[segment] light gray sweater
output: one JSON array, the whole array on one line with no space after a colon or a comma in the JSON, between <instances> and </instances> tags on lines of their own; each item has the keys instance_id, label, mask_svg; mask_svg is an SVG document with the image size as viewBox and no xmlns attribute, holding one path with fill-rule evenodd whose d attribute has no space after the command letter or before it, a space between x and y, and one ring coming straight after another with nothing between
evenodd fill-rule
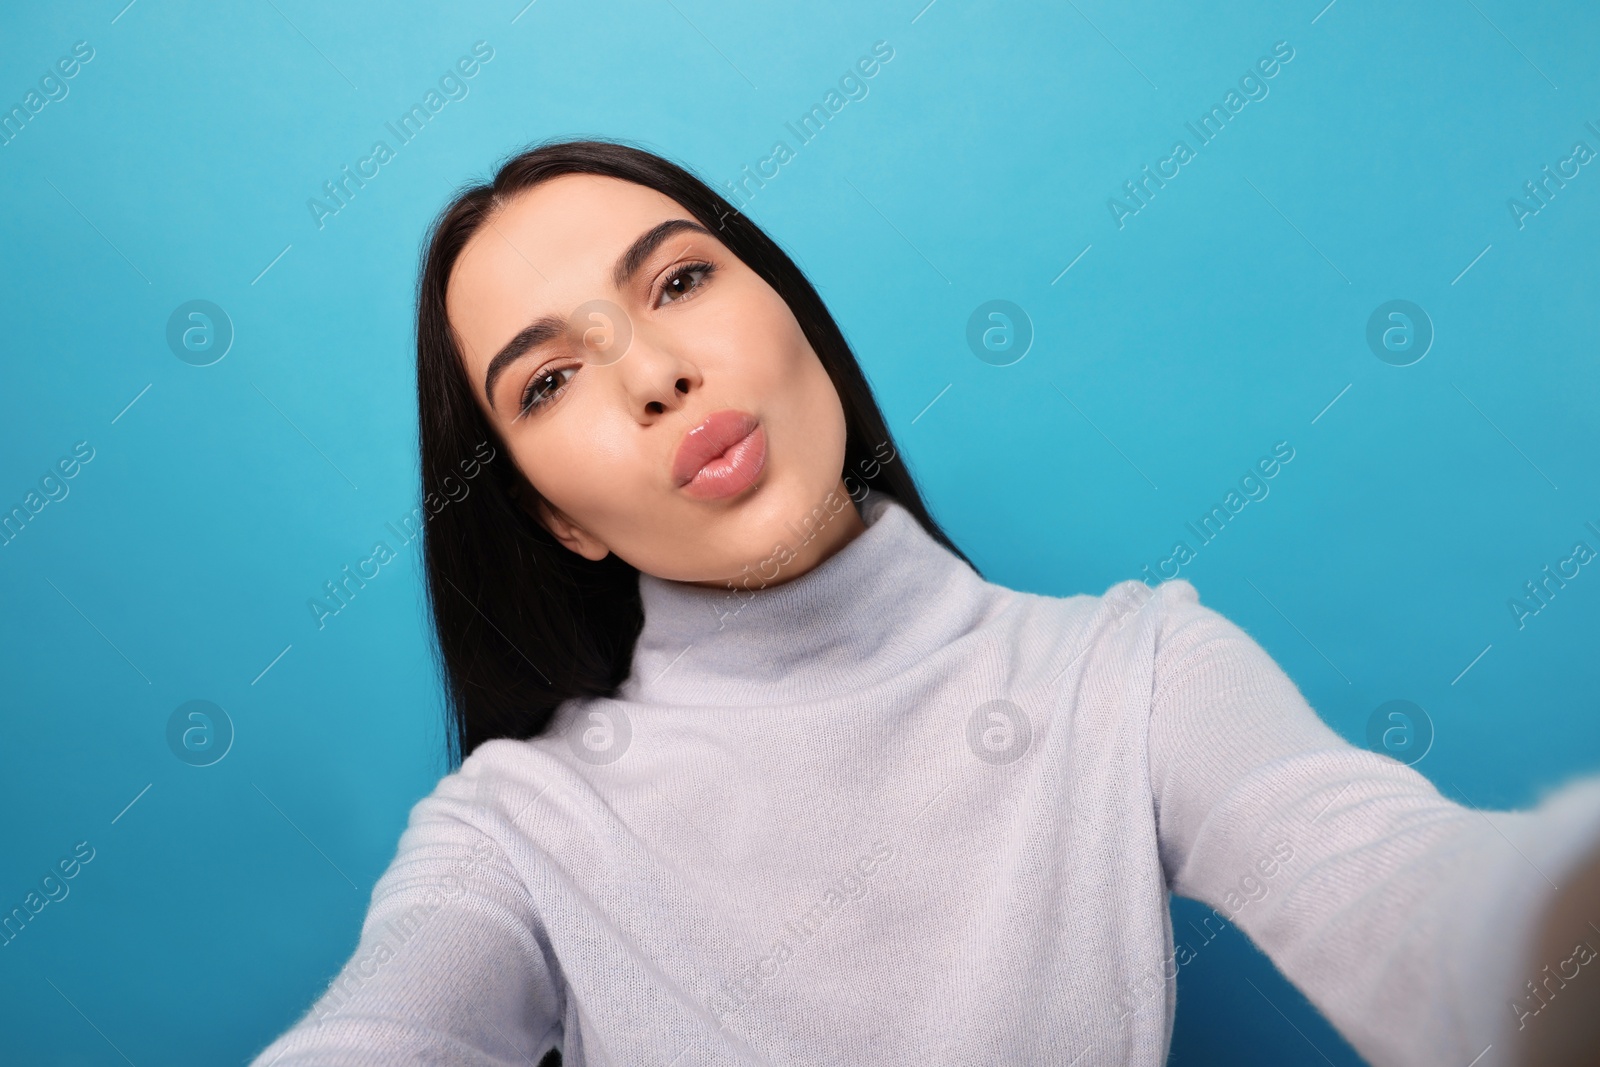
<instances>
[{"instance_id":1,"label":"light gray sweater","mask_svg":"<svg viewBox=\"0 0 1600 1067\"><path fill-rule=\"evenodd\" d=\"M1101 596L1041 597L984 582L891 498L874 490L860 505L869 528L807 574L742 595L640 575L645 621L629 677L616 698L566 701L545 737L486 742L413 807L392 864L377 882L355 954L308 1012L254 1061L257 1067L426 1064L531 1065L554 1045L575 1065L1162 1065L1169 1049L1177 975L1212 935L1170 926L1169 891L1202 900L1245 931L1372 1064L1500 1065L1512 1029L1537 1023L1527 953L1533 919L1580 857L1600 844L1600 776L1572 782L1529 812L1484 813L1453 804L1412 767L1347 743L1320 720L1288 677L1246 632L1202 604L1188 581L1118 583Z\"/></svg>"}]
</instances>

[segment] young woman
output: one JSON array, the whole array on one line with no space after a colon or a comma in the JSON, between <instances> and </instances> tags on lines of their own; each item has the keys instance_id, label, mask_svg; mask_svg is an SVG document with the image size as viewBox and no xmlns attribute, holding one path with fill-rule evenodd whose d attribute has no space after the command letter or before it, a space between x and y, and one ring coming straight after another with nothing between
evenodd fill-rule
<instances>
[{"instance_id":1,"label":"young woman","mask_svg":"<svg viewBox=\"0 0 1600 1067\"><path fill-rule=\"evenodd\" d=\"M1201 603L1189 582L1121 582L1101 596L1044 597L987 583L931 517L849 346L812 286L771 238L685 169L629 145L576 141L533 148L451 203L434 224L421 269L417 337L427 582L453 720L452 773L413 808L392 864L377 883L355 955L306 1016L262 1053L255 1064L532 1064L558 1049L569 1064L1162 1064L1169 1051L1177 973L1213 935L1170 928L1169 892L1195 897L1241 928L1373 1064L1591 1063L1600 971L1600 776L1567 785L1531 812L1481 813L1448 801L1415 769L1342 741L1249 635Z\"/></svg>"}]
</instances>

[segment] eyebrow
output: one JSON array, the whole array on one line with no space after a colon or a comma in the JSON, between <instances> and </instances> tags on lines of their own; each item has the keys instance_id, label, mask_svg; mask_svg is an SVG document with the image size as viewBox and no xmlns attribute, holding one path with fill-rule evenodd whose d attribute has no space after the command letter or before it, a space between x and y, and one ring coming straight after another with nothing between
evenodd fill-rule
<instances>
[{"instance_id":1,"label":"eyebrow","mask_svg":"<svg viewBox=\"0 0 1600 1067\"><path fill-rule=\"evenodd\" d=\"M546 315L526 326L510 339L489 362L485 378L485 394L491 410L495 409L494 388L498 379L510 365L539 346L566 334L568 322L560 316ZM688 219L676 218L661 222L636 238L615 263L612 274L613 283L618 290L623 289L661 244L678 233L687 232L708 236L713 236L705 227Z\"/></svg>"}]
</instances>

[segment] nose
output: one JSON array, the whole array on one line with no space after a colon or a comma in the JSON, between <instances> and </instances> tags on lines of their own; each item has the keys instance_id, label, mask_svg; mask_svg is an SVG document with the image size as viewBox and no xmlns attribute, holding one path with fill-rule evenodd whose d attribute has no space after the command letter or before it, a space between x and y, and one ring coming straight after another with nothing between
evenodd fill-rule
<instances>
[{"instance_id":1,"label":"nose","mask_svg":"<svg viewBox=\"0 0 1600 1067\"><path fill-rule=\"evenodd\" d=\"M676 344L652 336L645 330L635 330L623 355L617 359L615 369L619 376L621 388L630 410L641 423L648 424L670 413L680 413L703 380L698 367L679 353Z\"/></svg>"},{"instance_id":2,"label":"nose","mask_svg":"<svg viewBox=\"0 0 1600 1067\"><path fill-rule=\"evenodd\" d=\"M649 321L635 318L621 305L604 298L590 300L579 306L569 319L573 339L583 352L584 362L595 371L604 370L613 378L631 415L642 425L648 425L671 412L680 415L690 395L704 380L696 362L684 355L684 339L662 331Z\"/></svg>"}]
</instances>

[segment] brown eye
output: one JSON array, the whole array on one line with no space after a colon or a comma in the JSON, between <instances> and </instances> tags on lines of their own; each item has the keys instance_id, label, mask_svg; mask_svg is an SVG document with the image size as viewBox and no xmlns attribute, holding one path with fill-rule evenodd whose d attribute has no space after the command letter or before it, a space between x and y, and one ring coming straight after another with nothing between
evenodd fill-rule
<instances>
[{"instance_id":1,"label":"brown eye","mask_svg":"<svg viewBox=\"0 0 1600 1067\"><path fill-rule=\"evenodd\" d=\"M668 276L661 287L658 304L681 300L701 287L714 269L710 264L702 263L691 264Z\"/></svg>"},{"instance_id":2,"label":"brown eye","mask_svg":"<svg viewBox=\"0 0 1600 1067\"><path fill-rule=\"evenodd\" d=\"M521 400L519 416L525 415L535 408L551 402L564 388L570 379L562 380L558 377L565 373L576 373L577 367L564 367L542 371L531 378Z\"/></svg>"}]
</instances>

